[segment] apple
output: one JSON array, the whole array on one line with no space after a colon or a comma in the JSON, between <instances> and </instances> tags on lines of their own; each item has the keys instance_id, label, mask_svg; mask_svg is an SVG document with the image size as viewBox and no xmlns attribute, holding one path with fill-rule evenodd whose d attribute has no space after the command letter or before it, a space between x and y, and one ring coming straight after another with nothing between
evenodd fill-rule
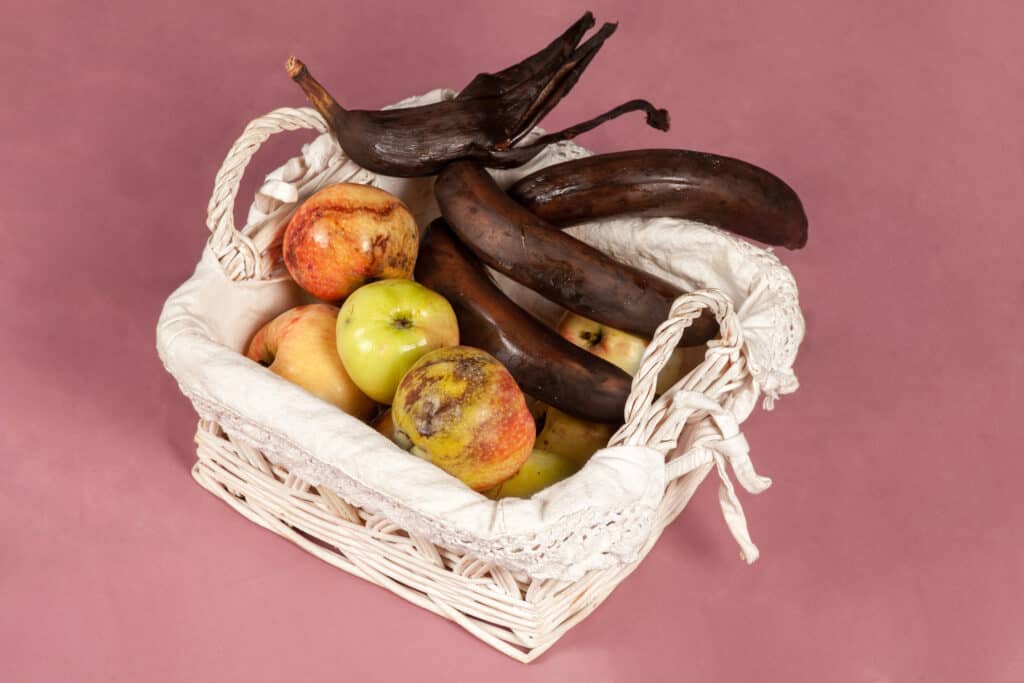
<instances>
[{"instance_id":1,"label":"apple","mask_svg":"<svg viewBox=\"0 0 1024 683\"><path fill-rule=\"evenodd\" d=\"M372 425L376 431L385 436L402 449L407 451L411 449L412 445L407 436L395 427L392 415L392 411L388 409L378 416Z\"/></svg>"},{"instance_id":2,"label":"apple","mask_svg":"<svg viewBox=\"0 0 1024 683\"><path fill-rule=\"evenodd\" d=\"M247 356L267 367L276 374L300 386L321 399L362 420L368 419L375 411L375 403L362 392L349 376L338 355L335 342L338 308L325 304L313 304L293 308L277 316L258 331L248 347Z\"/></svg>"},{"instance_id":3,"label":"apple","mask_svg":"<svg viewBox=\"0 0 1024 683\"><path fill-rule=\"evenodd\" d=\"M636 374L649 340L602 324L571 312L566 312L558 326L558 332L569 341L612 363L631 375ZM537 440L537 447L571 458L581 465L595 452L606 445L619 426L585 421L549 406L545 413L543 426ZM658 378L656 392L660 395L700 363L706 350L705 346L695 347L680 347L674 350Z\"/></svg>"},{"instance_id":4,"label":"apple","mask_svg":"<svg viewBox=\"0 0 1024 683\"><path fill-rule=\"evenodd\" d=\"M608 326L567 311L558 325L558 332L569 341L612 363L631 375L635 374L638 369L649 340ZM659 375L656 392L660 395L699 364L703 360L706 349L705 345L694 347L679 347L675 349Z\"/></svg>"},{"instance_id":5,"label":"apple","mask_svg":"<svg viewBox=\"0 0 1024 683\"><path fill-rule=\"evenodd\" d=\"M432 462L477 491L487 491L515 475L529 456L535 441L535 424L522 392L507 369L490 354L475 348L457 346L435 350L421 357L402 379L395 394L392 409L394 424L413 443L412 452Z\"/></svg>"},{"instance_id":6,"label":"apple","mask_svg":"<svg viewBox=\"0 0 1024 683\"><path fill-rule=\"evenodd\" d=\"M528 498L547 487L576 473L581 466L573 459L557 454L538 449L534 449L515 475L493 489L487 492L488 497L498 499L511 497Z\"/></svg>"},{"instance_id":7,"label":"apple","mask_svg":"<svg viewBox=\"0 0 1024 683\"><path fill-rule=\"evenodd\" d=\"M536 441L536 447L567 458L581 466L598 450L605 447L619 425L593 422L575 417L548 405L545 412L543 425Z\"/></svg>"},{"instance_id":8,"label":"apple","mask_svg":"<svg viewBox=\"0 0 1024 683\"><path fill-rule=\"evenodd\" d=\"M559 323L558 328L559 334L574 344L594 354L615 365L632 376L637 370L649 340L608 326L571 312L566 312Z\"/></svg>"},{"instance_id":9,"label":"apple","mask_svg":"<svg viewBox=\"0 0 1024 683\"><path fill-rule=\"evenodd\" d=\"M457 345L459 341L458 323L453 309L444 297L420 284L408 279L388 279L361 286L344 301L337 319L337 352L350 376L362 391L379 403L390 404L400 380L418 359L433 349Z\"/></svg>"},{"instance_id":10,"label":"apple","mask_svg":"<svg viewBox=\"0 0 1024 683\"><path fill-rule=\"evenodd\" d=\"M659 375L656 389L656 393L660 395L666 391L680 379L689 373L704 360L707 349L706 345L689 347L677 347L670 356L668 361Z\"/></svg>"},{"instance_id":11,"label":"apple","mask_svg":"<svg viewBox=\"0 0 1024 683\"><path fill-rule=\"evenodd\" d=\"M415 221L405 204L389 193L368 185L349 183L338 183L321 189L306 200L295 212L286 227L283 239L283 259L287 270L300 287L319 299L333 302L340 301L366 282L388 278L411 278L418 252L419 234Z\"/></svg>"}]
</instances>

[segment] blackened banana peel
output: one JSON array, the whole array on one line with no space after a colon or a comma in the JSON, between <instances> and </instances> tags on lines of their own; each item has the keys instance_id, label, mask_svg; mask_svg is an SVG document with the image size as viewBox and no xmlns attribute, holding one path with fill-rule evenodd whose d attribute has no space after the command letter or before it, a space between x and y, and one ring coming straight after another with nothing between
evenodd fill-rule
<instances>
[{"instance_id":1,"label":"blackened banana peel","mask_svg":"<svg viewBox=\"0 0 1024 683\"><path fill-rule=\"evenodd\" d=\"M457 161L446 166L435 181L435 196L442 215L458 238L484 263L569 310L617 329L649 337L668 316L673 303L685 290L643 271L614 260L603 253L538 218L510 198L483 167L468 161ZM684 331L683 346L703 345L718 334L715 317L706 311Z\"/></svg>"},{"instance_id":2,"label":"blackened banana peel","mask_svg":"<svg viewBox=\"0 0 1024 683\"><path fill-rule=\"evenodd\" d=\"M511 197L544 221L562 227L609 216L675 217L703 222L772 245L799 250L807 243L808 220L799 197L791 187L770 172L741 160L697 151L665 149L646 149L591 156L546 167L518 181L508 192Z\"/></svg>"},{"instance_id":3,"label":"blackened banana peel","mask_svg":"<svg viewBox=\"0 0 1024 683\"><path fill-rule=\"evenodd\" d=\"M288 75L300 85L309 101L323 116L345 153L365 169L388 176L411 177L437 174L450 161L468 159L490 168L513 168L529 161L549 144L572 138L632 110L645 112L649 126L668 131L669 114L644 100L631 100L593 118L560 131L540 137L521 146L515 146L570 91L608 37L615 31L616 24L605 24L592 36L580 45L582 37L595 23L589 11L547 47L517 64L496 73L477 75L457 98L433 104L401 109L374 111L344 109L294 56L287 61Z\"/></svg>"},{"instance_id":4,"label":"blackened banana peel","mask_svg":"<svg viewBox=\"0 0 1024 683\"><path fill-rule=\"evenodd\" d=\"M445 297L453 307L458 321L461 343L485 350L493 355L506 367L526 393L565 412L585 420L607 423L621 423L632 380L624 371L566 340L518 306L496 286L483 266L455 237L442 219L436 219L424 232L415 272L416 280Z\"/></svg>"}]
</instances>

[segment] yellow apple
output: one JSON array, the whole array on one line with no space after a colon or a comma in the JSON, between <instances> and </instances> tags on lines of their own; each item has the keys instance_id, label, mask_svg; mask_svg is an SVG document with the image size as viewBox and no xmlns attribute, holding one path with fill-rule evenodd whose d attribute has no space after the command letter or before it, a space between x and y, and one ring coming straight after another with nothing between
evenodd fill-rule
<instances>
[{"instance_id":1,"label":"yellow apple","mask_svg":"<svg viewBox=\"0 0 1024 683\"><path fill-rule=\"evenodd\" d=\"M496 499L513 497L518 498L528 498L540 491L576 473L581 466L572 459L558 454L538 449L534 449L515 475L487 493L489 497Z\"/></svg>"},{"instance_id":2,"label":"yellow apple","mask_svg":"<svg viewBox=\"0 0 1024 683\"><path fill-rule=\"evenodd\" d=\"M605 447L619 425L590 422L565 413L547 405L542 429L536 440L536 447L568 458L581 466L598 450Z\"/></svg>"},{"instance_id":3,"label":"yellow apple","mask_svg":"<svg viewBox=\"0 0 1024 683\"><path fill-rule=\"evenodd\" d=\"M656 393L660 395L669 389L680 379L697 367L704 359L707 349L706 345L690 347L677 347L672 354L658 377Z\"/></svg>"},{"instance_id":4,"label":"yellow apple","mask_svg":"<svg viewBox=\"0 0 1024 683\"><path fill-rule=\"evenodd\" d=\"M567 311L558 325L558 332L572 343L612 363L631 375L636 374L649 340L608 326ZM537 447L572 458L581 465L595 452L606 445L618 426L591 422L577 418L549 406L545 414L544 423L537 440ZM656 393L663 393L694 368L703 358L706 346L694 347L680 347L674 350L658 378Z\"/></svg>"},{"instance_id":5,"label":"yellow apple","mask_svg":"<svg viewBox=\"0 0 1024 683\"><path fill-rule=\"evenodd\" d=\"M273 372L357 418L365 420L374 415L375 403L359 389L346 371L338 355L335 340L338 308L324 304L313 304L293 308L279 315L258 331L248 347L247 356L267 367Z\"/></svg>"},{"instance_id":6,"label":"yellow apple","mask_svg":"<svg viewBox=\"0 0 1024 683\"><path fill-rule=\"evenodd\" d=\"M532 450L536 434L534 420L527 406L522 392L507 369L490 354L475 348L459 346L438 349L423 356L403 377L394 397L392 412L395 427L407 436L413 445L412 452L432 462L477 491L486 491L510 478L517 472Z\"/></svg>"},{"instance_id":7,"label":"yellow apple","mask_svg":"<svg viewBox=\"0 0 1024 683\"><path fill-rule=\"evenodd\" d=\"M639 367L640 362L649 340L608 326L571 312L566 312L558 326L559 334L574 344L592 353L617 366L628 374L633 375Z\"/></svg>"},{"instance_id":8,"label":"yellow apple","mask_svg":"<svg viewBox=\"0 0 1024 683\"><path fill-rule=\"evenodd\" d=\"M649 340L608 326L567 311L558 325L558 332L566 339L617 366L632 376L638 369ZM706 349L706 345L695 347L679 347L675 349L659 375L656 392L661 394L697 366L703 360Z\"/></svg>"}]
</instances>

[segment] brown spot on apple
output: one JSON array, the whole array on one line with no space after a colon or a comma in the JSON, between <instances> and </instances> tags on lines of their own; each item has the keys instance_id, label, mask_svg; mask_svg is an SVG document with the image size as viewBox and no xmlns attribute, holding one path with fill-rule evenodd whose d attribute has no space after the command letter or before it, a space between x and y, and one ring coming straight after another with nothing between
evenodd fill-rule
<instances>
[{"instance_id":1,"label":"brown spot on apple","mask_svg":"<svg viewBox=\"0 0 1024 683\"><path fill-rule=\"evenodd\" d=\"M477 490L487 490L515 474L532 449L535 436L535 424L524 397L511 375L496 359L482 351L467 347L449 347L428 353L406 374L398 388L392 410L396 426L406 432L418 450L429 455L431 461Z\"/></svg>"}]
</instances>

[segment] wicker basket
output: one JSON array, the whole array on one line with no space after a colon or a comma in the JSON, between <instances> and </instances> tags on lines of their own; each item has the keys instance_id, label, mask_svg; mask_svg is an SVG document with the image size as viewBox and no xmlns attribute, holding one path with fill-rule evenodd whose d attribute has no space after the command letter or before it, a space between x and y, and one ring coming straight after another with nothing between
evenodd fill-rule
<instances>
[{"instance_id":1,"label":"wicker basket","mask_svg":"<svg viewBox=\"0 0 1024 683\"><path fill-rule=\"evenodd\" d=\"M524 663L536 658L597 607L653 547L663 529L679 515L703 479L716 467L721 480L720 496L728 524L749 562L757 557L727 470L728 465L746 489L757 493L770 483L753 472L733 409L739 387L750 385L752 370L741 324L728 296L712 289L681 297L647 351L627 406L625 426L613 437L613 443L649 445L665 454L665 487L649 534L632 563L590 571L578 580L536 579L525 573L434 542L422 534L410 533L384 516L350 504L333 488L309 484L263 453L250 431L224 422L215 407L189 393L201 417L196 435L198 461L193 468L194 480L243 515L330 564L383 587L409 601L457 623L480 640ZM209 250L233 282L264 277L277 242L256 239L249 229L234 230L232 213L241 175L258 146L275 132L307 128L325 132L325 123L312 109L280 109L251 123L233 147L217 177L209 209ZM656 377L686 327L706 306L715 312L722 329L721 341L713 342L704 362L659 400L653 396ZM159 340L162 357L172 342L166 335ZM164 329L174 314L165 308L160 325Z\"/></svg>"}]
</instances>

